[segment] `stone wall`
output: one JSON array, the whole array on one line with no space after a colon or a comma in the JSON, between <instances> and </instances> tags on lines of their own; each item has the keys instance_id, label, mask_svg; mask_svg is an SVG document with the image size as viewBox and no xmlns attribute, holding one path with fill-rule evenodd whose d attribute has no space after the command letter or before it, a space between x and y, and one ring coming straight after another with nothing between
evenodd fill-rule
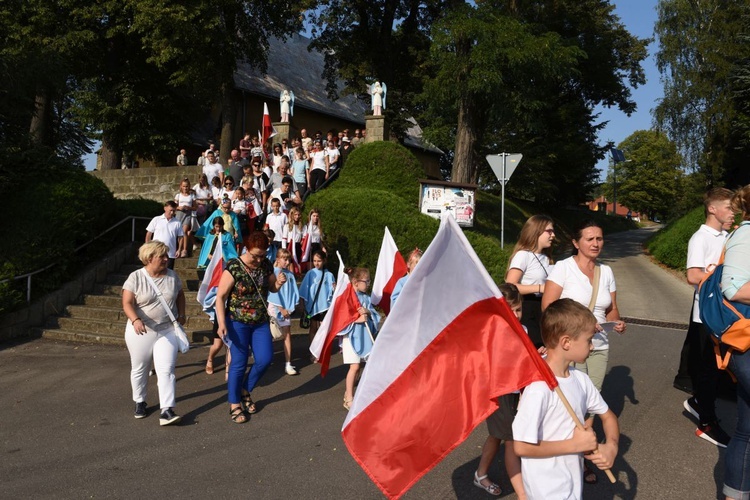
<instances>
[{"instance_id":1,"label":"stone wall","mask_svg":"<svg viewBox=\"0 0 750 500\"><path fill-rule=\"evenodd\" d=\"M103 282L108 274L117 270L125 262L131 260L138 247L139 243L127 243L89 267L73 280L65 284L58 290L36 301L27 307L0 317L0 342L28 335L31 328L42 326L45 322L47 317L61 314L67 306L73 303L83 294L91 291L96 283ZM42 275L36 275L37 280L43 279ZM32 287L35 278L32 276Z\"/></svg>"},{"instance_id":2,"label":"stone wall","mask_svg":"<svg viewBox=\"0 0 750 500\"><path fill-rule=\"evenodd\" d=\"M139 169L93 171L91 174L102 180L117 198L126 199L142 198L154 200L161 203L173 199L179 188L180 183L184 177L188 178L191 186L197 183L202 170L197 166L182 167L137 168Z\"/></svg>"}]
</instances>

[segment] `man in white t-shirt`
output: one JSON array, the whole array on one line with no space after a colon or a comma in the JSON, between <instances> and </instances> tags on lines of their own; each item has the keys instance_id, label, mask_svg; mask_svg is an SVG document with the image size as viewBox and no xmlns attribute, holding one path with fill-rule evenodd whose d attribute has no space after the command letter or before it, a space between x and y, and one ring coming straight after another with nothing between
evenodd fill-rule
<instances>
[{"instance_id":1,"label":"man in white t-shirt","mask_svg":"<svg viewBox=\"0 0 750 500\"><path fill-rule=\"evenodd\" d=\"M700 319L698 296L698 286L705 275L713 270L720 258L728 232L734 220L734 214L731 207L732 191L724 188L714 188L707 193L704 199L706 221L693 235L688 243L687 265L687 281L695 287L694 301L691 313L691 317L681 357L681 365L674 383L676 387L683 384L685 371L689 375L694 395L683 403L683 407L699 421L699 425L695 432L697 436L721 447L726 447L730 438L719 425L715 410L715 403L718 391L719 373L716 363L711 332L703 324Z\"/></svg>"},{"instance_id":2,"label":"man in white t-shirt","mask_svg":"<svg viewBox=\"0 0 750 500\"><path fill-rule=\"evenodd\" d=\"M221 164L217 162L216 155L212 152L208 151L206 154L207 161L203 167L202 172L206 174L209 186L212 185L212 181L214 177L218 177L223 185L224 179L224 170Z\"/></svg>"},{"instance_id":3,"label":"man in white t-shirt","mask_svg":"<svg viewBox=\"0 0 750 500\"><path fill-rule=\"evenodd\" d=\"M147 227L145 241L148 242L155 240L163 242L169 249L168 254L169 260L168 265L169 269L174 269L174 263L177 253L177 249L182 247L184 235L182 225L175 217L177 205L174 201L170 200L164 204L164 214L153 218Z\"/></svg>"},{"instance_id":4,"label":"man in white t-shirt","mask_svg":"<svg viewBox=\"0 0 750 500\"><path fill-rule=\"evenodd\" d=\"M271 243L278 248L282 248L286 247L286 242L283 237L284 231L284 227L288 221L286 214L280 210L281 204L279 200L275 198L270 201L271 210L267 215L265 225L274 232L274 239Z\"/></svg>"}]
</instances>

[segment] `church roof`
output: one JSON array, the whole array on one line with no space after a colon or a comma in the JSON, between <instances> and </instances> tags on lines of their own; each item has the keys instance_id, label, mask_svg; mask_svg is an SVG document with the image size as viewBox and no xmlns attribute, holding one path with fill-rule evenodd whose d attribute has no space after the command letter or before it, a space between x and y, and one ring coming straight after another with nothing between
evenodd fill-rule
<instances>
[{"instance_id":1,"label":"church roof","mask_svg":"<svg viewBox=\"0 0 750 500\"><path fill-rule=\"evenodd\" d=\"M295 94L295 108L300 107L319 113L338 117L365 126L364 116L369 107L354 95L341 96L335 101L328 98L326 91L326 80L322 75L324 67L324 58L322 53L308 49L311 39L298 34L284 40L273 38L269 39L268 67L265 75L247 63L240 62L234 76L235 88L268 98L277 106L280 93L287 88ZM438 154L442 154L441 150L422 140L422 130L414 119L409 119L413 126L409 128L404 142L408 146L421 149ZM344 87L339 81L339 90Z\"/></svg>"}]
</instances>

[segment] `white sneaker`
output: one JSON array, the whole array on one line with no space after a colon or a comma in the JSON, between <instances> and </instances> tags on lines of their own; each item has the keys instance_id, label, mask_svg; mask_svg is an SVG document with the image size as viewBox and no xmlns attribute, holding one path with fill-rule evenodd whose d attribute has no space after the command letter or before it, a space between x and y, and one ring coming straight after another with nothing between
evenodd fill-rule
<instances>
[{"instance_id":1,"label":"white sneaker","mask_svg":"<svg viewBox=\"0 0 750 500\"><path fill-rule=\"evenodd\" d=\"M286 366L285 370L287 375L298 375L298 371L291 365L286 365Z\"/></svg>"}]
</instances>

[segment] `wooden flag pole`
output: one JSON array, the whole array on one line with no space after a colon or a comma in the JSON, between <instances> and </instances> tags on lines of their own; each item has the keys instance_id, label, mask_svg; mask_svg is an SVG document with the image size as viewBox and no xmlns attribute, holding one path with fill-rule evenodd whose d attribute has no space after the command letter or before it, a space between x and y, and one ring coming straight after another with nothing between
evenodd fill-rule
<instances>
[{"instance_id":1,"label":"wooden flag pole","mask_svg":"<svg viewBox=\"0 0 750 500\"><path fill-rule=\"evenodd\" d=\"M564 394L557 385L554 390L562 402L577 427L581 430L585 430L584 426L577 416ZM604 471L612 484L616 483L616 479L610 469L605 469ZM592 451L595 453L598 449Z\"/></svg>"}]
</instances>

